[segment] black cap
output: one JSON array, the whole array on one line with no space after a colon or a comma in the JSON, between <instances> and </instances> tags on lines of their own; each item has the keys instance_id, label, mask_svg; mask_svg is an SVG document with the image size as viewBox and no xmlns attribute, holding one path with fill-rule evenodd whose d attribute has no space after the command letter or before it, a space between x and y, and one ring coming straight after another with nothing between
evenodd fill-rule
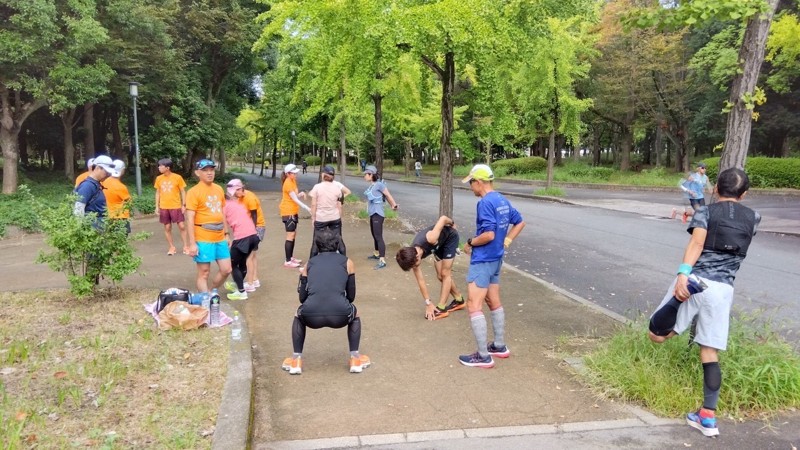
<instances>
[{"instance_id":1,"label":"black cap","mask_svg":"<svg viewBox=\"0 0 800 450\"><path fill-rule=\"evenodd\" d=\"M330 165L327 165L322 168L322 173L326 174L335 175L335 171L334 167Z\"/></svg>"}]
</instances>

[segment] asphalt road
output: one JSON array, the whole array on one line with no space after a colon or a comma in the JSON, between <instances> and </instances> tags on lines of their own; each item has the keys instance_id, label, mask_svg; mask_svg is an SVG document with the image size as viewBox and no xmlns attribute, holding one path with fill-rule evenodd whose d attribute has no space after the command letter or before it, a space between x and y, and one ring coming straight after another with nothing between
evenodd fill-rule
<instances>
[{"instance_id":1,"label":"asphalt road","mask_svg":"<svg viewBox=\"0 0 800 450\"><path fill-rule=\"evenodd\" d=\"M508 197L525 218L526 228L514 243L506 259L508 263L624 316L633 319L650 314L663 296L681 259L688 237L683 224L679 221L604 208L558 203L520 197ZM770 320L791 342L800 340L795 335L800 325L800 236L761 232L755 238L748 255L737 276L735 308L763 320ZM390 180L387 185L400 206L400 217L416 230L431 224L438 218L439 187ZM680 204L670 192L617 191L587 189L568 189L567 199L589 203L593 200L627 200L664 205L665 215L669 204ZM454 194L454 218L462 236L474 236L476 198L467 190L455 189ZM754 195L744 203L761 210L790 218L797 213L797 199ZM356 194L363 192L367 185L361 177L347 177L346 184ZM316 182L316 174L300 175L300 187L308 189ZM505 183L503 189L529 194L533 189L528 186L515 186Z\"/></svg>"}]
</instances>

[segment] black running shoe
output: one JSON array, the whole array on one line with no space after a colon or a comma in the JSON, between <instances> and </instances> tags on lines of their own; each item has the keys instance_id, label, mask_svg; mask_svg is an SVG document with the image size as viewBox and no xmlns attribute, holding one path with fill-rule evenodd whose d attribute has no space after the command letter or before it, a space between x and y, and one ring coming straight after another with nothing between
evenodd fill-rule
<instances>
[{"instance_id":1,"label":"black running shoe","mask_svg":"<svg viewBox=\"0 0 800 450\"><path fill-rule=\"evenodd\" d=\"M461 301L453 300L450 304L446 306L445 310L449 312L452 312L457 311L463 309L466 305L466 301L464 300Z\"/></svg>"}]
</instances>

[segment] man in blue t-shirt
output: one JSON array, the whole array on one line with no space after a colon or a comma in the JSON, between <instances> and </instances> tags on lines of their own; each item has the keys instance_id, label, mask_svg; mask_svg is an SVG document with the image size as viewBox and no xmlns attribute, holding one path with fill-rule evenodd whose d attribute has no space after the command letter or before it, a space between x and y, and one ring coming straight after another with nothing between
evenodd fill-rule
<instances>
[{"instance_id":1,"label":"man in blue t-shirt","mask_svg":"<svg viewBox=\"0 0 800 450\"><path fill-rule=\"evenodd\" d=\"M76 216L82 216L88 213L96 213L96 220L95 224L98 225L107 217L107 205L105 195L102 193L103 187L101 183L111 176L119 174L113 161L109 156L103 155L94 158L88 177L77 186L74 192L79 196L74 205L73 211Z\"/></svg>"},{"instance_id":2,"label":"man in blue t-shirt","mask_svg":"<svg viewBox=\"0 0 800 450\"><path fill-rule=\"evenodd\" d=\"M473 167L469 174L462 182L469 183L474 195L481 198L477 204L476 227L476 236L467 240L463 250L472 256L467 277L468 287L468 308L472 329L478 345L477 353L459 356L460 362L467 366L489 368L494 366L493 356L506 358L511 354L504 341L505 323L504 310L500 301L499 288L499 276L505 251L525 226L521 215L504 196L493 189L493 172L488 165L478 164ZM482 308L484 300L490 308L495 341L487 343L487 324Z\"/></svg>"},{"instance_id":3,"label":"man in blue t-shirt","mask_svg":"<svg viewBox=\"0 0 800 450\"><path fill-rule=\"evenodd\" d=\"M683 192L689 203L689 207L685 208L682 218L684 223L700 208L706 205L704 195L706 190L710 189L709 180L706 174L706 164L700 161L696 167L696 171L689 174L679 182L679 187Z\"/></svg>"}]
</instances>

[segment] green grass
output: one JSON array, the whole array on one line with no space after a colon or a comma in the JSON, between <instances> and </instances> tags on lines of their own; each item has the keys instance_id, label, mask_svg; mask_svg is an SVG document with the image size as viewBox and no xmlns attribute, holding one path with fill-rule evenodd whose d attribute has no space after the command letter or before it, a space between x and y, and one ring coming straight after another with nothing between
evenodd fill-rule
<instances>
[{"instance_id":1,"label":"green grass","mask_svg":"<svg viewBox=\"0 0 800 450\"><path fill-rule=\"evenodd\" d=\"M397 212L389 207L384 208L385 219L389 220L397 218L398 216ZM360 219L368 219L366 206L365 204L364 208L358 210L357 217Z\"/></svg>"},{"instance_id":2,"label":"green grass","mask_svg":"<svg viewBox=\"0 0 800 450\"><path fill-rule=\"evenodd\" d=\"M660 345L652 343L647 337L647 325L642 323L625 326L583 359L587 367L586 380L595 389L604 395L642 404L660 415L671 417L679 416L700 406L703 398L702 382L703 374L697 346L688 346L688 338L684 336L675 337ZM800 406L800 359L789 345L765 324L758 325L750 318L732 318L727 351L719 352L723 379L718 410L724 415L738 418L772 414Z\"/></svg>"},{"instance_id":3,"label":"green grass","mask_svg":"<svg viewBox=\"0 0 800 450\"><path fill-rule=\"evenodd\" d=\"M552 187L550 188L546 188L538 189L533 192L535 196L536 195L555 197L564 197L565 195L564 190L558 187Z\"/></svg>"}]
</instances>

